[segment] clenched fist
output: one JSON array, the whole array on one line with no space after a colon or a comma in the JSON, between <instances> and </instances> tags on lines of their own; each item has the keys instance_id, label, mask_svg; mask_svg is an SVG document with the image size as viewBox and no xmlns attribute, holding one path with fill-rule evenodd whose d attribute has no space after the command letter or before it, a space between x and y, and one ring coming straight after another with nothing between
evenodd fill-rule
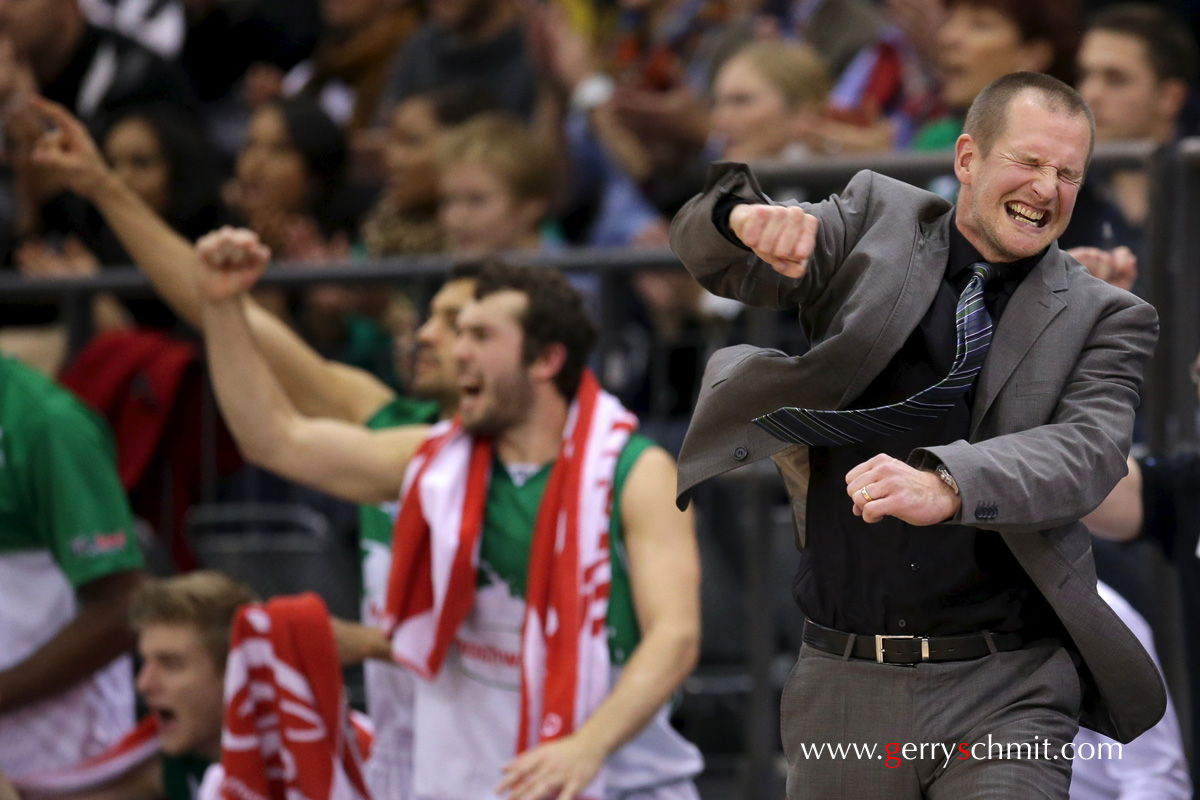
<instances>
[{"instance_id":1,"label":"clenched fist","mask_svg":"<svg viewBox=\"0 0 1200 800\"><path fill-rule=\"evenodd\" d=\"M809 258L814 251L819 220L798 207L757 204L741 204L734 207L730 215L730 227L734 234L761 259L785 277L797 279L804 276Z\"/></svg>"},{"instance_id":2,"label":"clenched fist","mask_svg":"<svg viewBox=\"0 0 1200 800\"><path fill-rule=\"evenodd\" d=\"M203 297L210 302L218 302L249 291L261 276L271 257L271 250L263 245L256 234L248 230L225 226L203 237L197 242L196 251L199 264L198 286Z\"/></svg>"}]
</instances>

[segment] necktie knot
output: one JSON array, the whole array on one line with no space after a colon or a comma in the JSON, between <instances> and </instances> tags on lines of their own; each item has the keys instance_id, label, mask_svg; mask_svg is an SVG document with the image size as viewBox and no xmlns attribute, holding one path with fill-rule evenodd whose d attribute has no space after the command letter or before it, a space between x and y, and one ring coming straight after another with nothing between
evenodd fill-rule
<instances>
[{"instance_id":1,"label":"necktie knot","mask_svg":"<svg viewBox=\"0 0 1200 800\"><path fill-rule=\"evenodd\" d=\"M972 265L972 273L974 278L978 279L982 286L986 286L994 274L994 268L986 262L977 262Z\"/></svg>"}]
</instances>

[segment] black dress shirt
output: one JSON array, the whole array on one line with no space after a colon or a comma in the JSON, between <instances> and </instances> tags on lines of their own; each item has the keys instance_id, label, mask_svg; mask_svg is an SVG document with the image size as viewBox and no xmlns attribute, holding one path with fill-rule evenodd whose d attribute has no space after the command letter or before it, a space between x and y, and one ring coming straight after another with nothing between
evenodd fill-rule
<instances>
[{"instance_id":1,"label":"black dress shirt","mask_svg":"<svg viewBox=\"0 0 1200 800\"><path fill-rule=\"evenodd\" d=\"M997 533L961 525L913 526L890 516L870 525L852 513L853 503L846 491L846 473L882 452L905 462L913 450L968 439L975 387L971 387L948 413L909 432L872 442L836 447L810 446L810 478L807 497L807 539L793 584L793 597L807 617L827 627L859 634L938 636L984 631L1020 631L1033 638L1057 633L1057 617ZM956 310L958 298L971 279L973 264L985 260L952 222L947 269L930 308L891 361L849 408L868 408L903 401L946 377L956 353ZM991 264L995 272L985 288L984 303L997 326L1015 290L1043 256L1044 251L1021 261ZM731 194L714 203L713 222L728 240L745 248L727 224L733 207L743 201Z\"/></svg>"},{"instance_id":2,"label":"black dress shirt","mask_svg":"<svg viewBox=\"0 0 1200 800\"><path fill-rule=\"evenodd\" d=\"M946 635L985 630L1034 632L1038 624L1053 618L1047 604L997 533L959 525L913 526L891 516L870 525L852 514L852 502L846 492L845 474L881 452L904 461L915 448L942 445L968 438L974 386L946 414L911 431L885 439L838 447L811 447L810 480L807 501L807 547L802 553L793 588L794 598L806 615L822 625L859 634ZM902 401L947 376L956 351L955 312L958 298L971 278L971 265L984 259L952 223L949 257L945 276L928 311L895 356L850 407L867 408ZM993 264L996 273L985 288L985 304L997 324L1015 290L1043 254L1009 264Z\"/></svg>"}]
</instances>

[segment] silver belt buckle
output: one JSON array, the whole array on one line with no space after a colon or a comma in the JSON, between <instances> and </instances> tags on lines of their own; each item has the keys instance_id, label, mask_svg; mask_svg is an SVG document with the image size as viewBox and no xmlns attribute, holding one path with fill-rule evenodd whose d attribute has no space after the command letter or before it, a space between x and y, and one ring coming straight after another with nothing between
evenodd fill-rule
<instances>
[{"instance_id":1,"label":"silver belt buckle","mask_svg":"<svg viewBox=\"0 0 1200 800\"><path fill-rule=\"evenodd\" d=\"M929 641L927 637L917 637L910 635L875 635L875 647L877 663L884 664L884 654L885 640L894 639L909 639L920 638L921 642L921 659L923 663L929 661Z\"/></svg>"}]
</instances>

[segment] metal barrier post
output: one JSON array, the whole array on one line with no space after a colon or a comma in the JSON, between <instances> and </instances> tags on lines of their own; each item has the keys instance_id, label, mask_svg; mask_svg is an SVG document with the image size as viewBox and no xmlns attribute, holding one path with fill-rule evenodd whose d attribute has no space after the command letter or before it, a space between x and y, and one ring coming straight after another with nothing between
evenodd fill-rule
<instances>
[{"instance_id":1,"label":"metal barrier post","mask_svg":"<svg viewBox=\"0 0 1200 800\"><path fill-rule=\"evenodd\" d=\"M1195 185L1200 169L1200 139L1185 139L1166 153L1157 165L1163 172L1155 172L1156 193L1167 205L1153 210L1152 231L1158 224L1169 229L1161 235L1167 245L1166 264L1156 263L1165 284L1156 306L1160 313L1160 334L1158 348L1163 357L1156 358L1152 371L1154 380L1151 397L1157 403L1153 392L1160 392L1164 415L1161 439L1153 449L1157 452L1175 451L1182 445L1194 445L1197 441L1196 423L1197 391L1189 378L1189 367L1200 350L1200 264L1197 259L1200 248L1200 232L1196 223L1200 216L1200 189Z\"/></svg>"}]
</instances>

